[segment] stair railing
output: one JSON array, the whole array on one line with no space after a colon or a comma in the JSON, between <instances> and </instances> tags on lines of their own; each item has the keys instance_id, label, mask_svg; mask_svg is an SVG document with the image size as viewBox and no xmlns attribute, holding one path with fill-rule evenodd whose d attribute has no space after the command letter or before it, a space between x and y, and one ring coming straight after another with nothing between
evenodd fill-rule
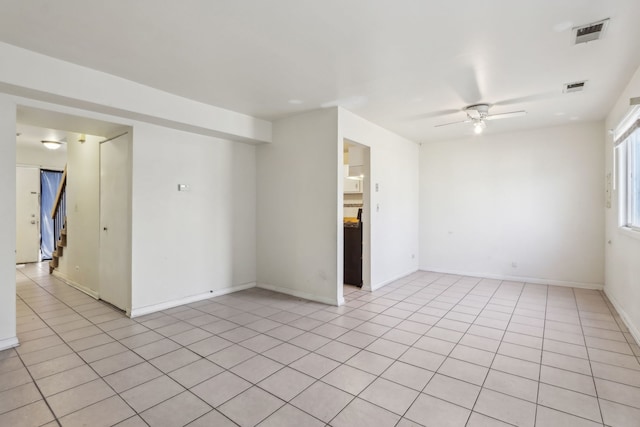
<instances>
[{"instance_id":1,"label":"stair railing","mask_svg":"<svg viewBox=\"0 0 640 427\"><path fill-rule=\"evenodd\" d=\"M54 248L61 237L61 233L65 223L66 211L66 188L67 168L65 167L56 195L51 213L51 218L53 219L54 231Z\"/></svg>"}]
</instances>

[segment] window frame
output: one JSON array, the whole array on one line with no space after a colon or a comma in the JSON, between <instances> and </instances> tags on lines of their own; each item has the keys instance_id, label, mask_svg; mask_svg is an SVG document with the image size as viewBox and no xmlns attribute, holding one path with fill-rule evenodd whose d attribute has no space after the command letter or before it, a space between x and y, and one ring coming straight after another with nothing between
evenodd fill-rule
<instances>
[{"instance_id":1,"label":"window frame","mask_svg":"<svg viewBox=\"0 0 640 427\"><path fill-rule=\"evenodd\" d=\"M635 235L640 236L640 122L640 106L635 106L621 122L614 132L614 181L617 185L618 195L618 225L620 229L631 232ZM634 213L634 209L639 210Z\"/></svg>"}]
</instances>

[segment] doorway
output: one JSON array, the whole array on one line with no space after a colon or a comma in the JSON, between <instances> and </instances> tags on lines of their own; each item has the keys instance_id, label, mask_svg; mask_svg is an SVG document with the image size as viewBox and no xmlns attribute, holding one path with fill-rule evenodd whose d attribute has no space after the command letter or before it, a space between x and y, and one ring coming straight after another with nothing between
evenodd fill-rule
<instances>
[{"instance_id":1,"label":"doorway","mask_svg":"<svg viewBox=\"0 0 640 427\"><path fill-rule=\"evenodd\" d=\"M29 166L33 171L33 183L38 173L37 192L42 202L41 210L34 206L37 224L44 223L42 218L50 217L50 210L46 206L44 172L41 192L40 171L55 171L64 169L66 163L68 172L65 189L66 206L65 219L65 243L51 274L58 279L97 299L102 299L130 313L131 289L130 199L131 171L131 128L117 123L29 106L19 105L16 112L16 166ZM101 217L109 217L101 211L101 207L112 206L116 220L109 220L112 229L120 229L118 221L127 223L124 229L125 237L112 238L115 232L103 237ZM60 149L52 150L45 149L42 140L62 141ZM36 257L28 261L39 262L40 233L38 229ZM113 273L103 266L103 262L117 266ZM107 181L115 185L101 185L101 175L107 176ZM108 136L124 136L120 140L112 142ZM43 243L49 242L46 233L42 231ZM122 192L121 178L125 180L126 192ZM113 147L124 148L112 156ZM125 167L121 167L120 154L124 155ZM120 275L118 280L104 279L110 274L112 278ZM21 210L16 208L17 218L22 218ZM52 185L57 193L58 186L56 179ZM117 210L123 203L128 207L124 210ZM123 240L127 242L123 247L117 247ZM106 159L101 165L101 154ZM22 226L31 225L28 214L28 222ZM99 194L112 191L111 195ZM27 262L26 257L18 261Z\"/></svg>"},{"instance_id":2,"label":"doorway","mask_svg":"<svg viewBox=\"0 0 640 427\"><path fill-rule=\"evenodd\" d=\"M345 139L343 143L343 275L343 284L347 286L356 286L360 288L370 288L370 232L371 228L370 201L370 147Z\"/></svg>"},{"instance_id":3,"label":"doorway","mask_svg":"<svg viewBox=\"0 0 640 427\"><path fill-rule=\"evenodd\" d=\"M40 246L41 260L51 260L55 245L54 226L51 214L63 173L59 171L40 169L40 186L41 190L40 217Z\"/></svg>"}]
</instances>

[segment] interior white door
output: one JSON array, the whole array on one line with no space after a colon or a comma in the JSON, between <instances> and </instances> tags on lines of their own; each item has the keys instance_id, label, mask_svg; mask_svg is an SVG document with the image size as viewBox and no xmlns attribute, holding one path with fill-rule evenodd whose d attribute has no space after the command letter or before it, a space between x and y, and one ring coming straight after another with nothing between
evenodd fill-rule
<instances>
[{"instance_id":1,"label":"interior white door","mask_svg":"<svg viewBox=\"0 0 640 427\"><path fill-rule=\"evenodd\" d=\"M16 264L39 262L40 254L40 223L39 219L40 213L40 169L31 167L16 167Z\"/></svg>"},{"instance_id":2,"label":"interior white door","mask_svg":"<svg viewBox=\"0 0 640 427\"><path fill-rule=\"evenodd\" d=\"M130 311L131 289L130 214L130 181L129 136L125 135L108 142L102 143L100 147L100 233L99 291L100 298L123 310Z\"/></svg>"}]
</instances>

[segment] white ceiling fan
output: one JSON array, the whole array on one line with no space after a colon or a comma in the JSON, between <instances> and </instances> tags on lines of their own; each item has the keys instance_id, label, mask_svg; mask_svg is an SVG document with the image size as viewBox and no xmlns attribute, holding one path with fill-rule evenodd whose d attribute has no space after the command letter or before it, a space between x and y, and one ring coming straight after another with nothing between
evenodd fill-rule
<instances>
[{"instance_id":1,"label":"white ceiling fan","mask_svg":"<svg viewBox=\"0 0 640 427\"><path fill-rule=\"evenodd\" d=\"M515 117L526 115L526 111L522 110L496 114L489 114L489 110L492 105L485 103L478 104L474 104L463 108L462 111L466 113L467 118L464 120L434 125L437 127L447 126L462 123L472 123L476 134L480 134L486 126L486 121L493 120Z\"/></svg>"}]
</instances>

